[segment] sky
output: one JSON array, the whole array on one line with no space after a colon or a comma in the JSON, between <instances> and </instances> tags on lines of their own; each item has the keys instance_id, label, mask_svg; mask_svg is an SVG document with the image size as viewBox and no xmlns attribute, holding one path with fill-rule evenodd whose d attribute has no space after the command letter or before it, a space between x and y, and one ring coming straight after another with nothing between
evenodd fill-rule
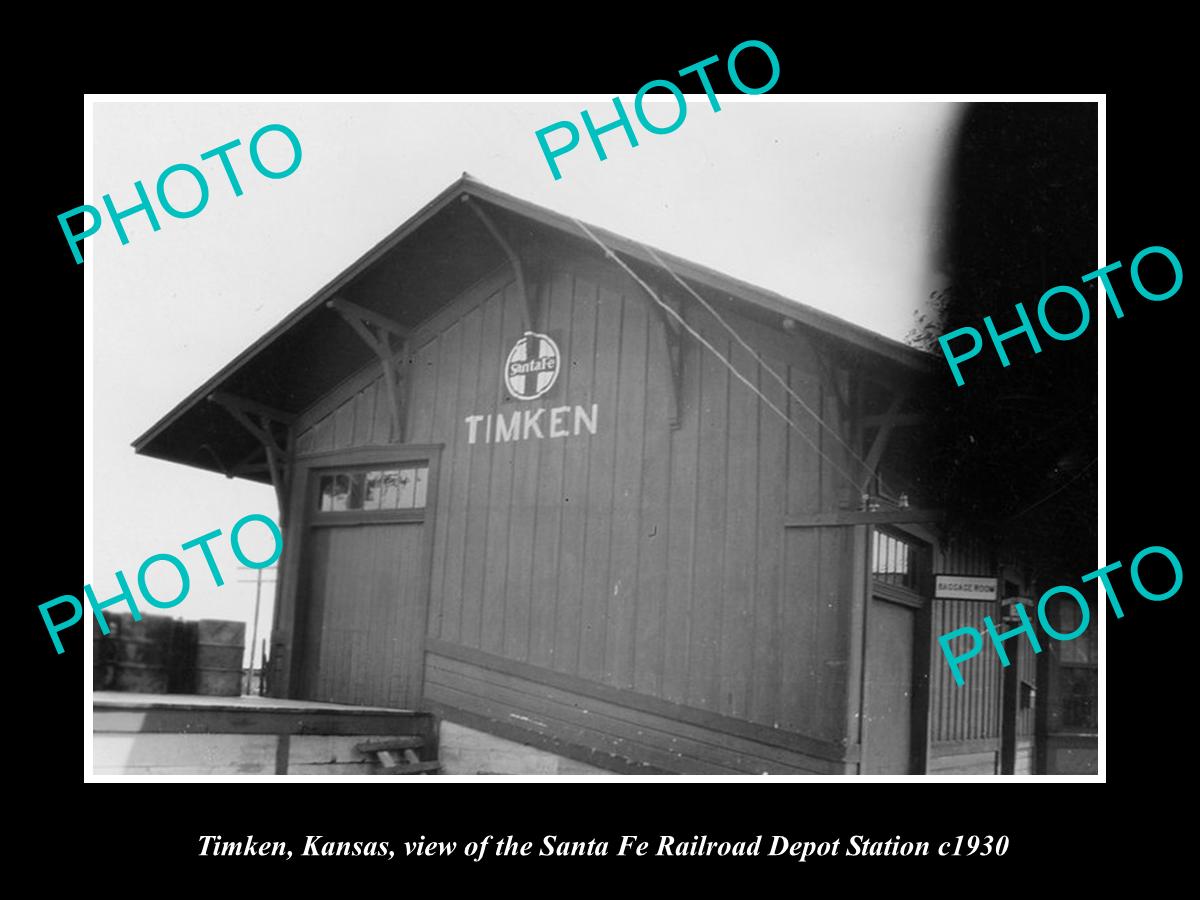
<instances>
[{"instance_id":1,"label":"sky","mask_svg":"<svg viewBox=\"0 0 1200 900\"><path fill-rule=\"evenodd\" d=\"M702 94L688 96L687 116L676 132L653 136L635 124L640 145L631 148L620 129L604 135L605 162L592 151L578 113L587 108L598 126L615 117L611 98L467 102L146 102L96 101L93 107L91 205L102 208L107 193L119 211L137 204L134 182L140 179L152 198L159 173L175 163L190 163L205 173L210 192L207 206L191 219L170 218L153 198L161 228L156 233L140 212L123 220L130 242L122 247L110 220L83 245L93 284L92 552L85 551L85 580L102 600L119 592L114 572L122 569L133 585L143 559L160 552L183 557L193 578L187 599L165 613L179 617L252 620L256 573L239 569L227 542L232 524L251 512L279 518L272 488L134 454L131 443L186 396L465 172L492 187L670 252L901 340L928 293L947 284L937 265L941 185L962 106L939 103L813 103L777 96L722 96L716 113ZM301 141L302 159L294 174L274 180L259 176L248 156L249 139L263 124L286 124ZM533 134L559 120L572 120L583 134L579 147L557 159L563 178L554 180ZM180 544L217 529L223 534L211 545L225 585L216 587L197 550L180 551ZM200 154L236 139L243 143L229 153L244 193L235 197L217 159L201 161ZM273 132L260 145L264 165L282 170L292 158L286 138ZM183 173L168 180L168 198L179 209L191 209L200 193ZM178 593L179 581L167 564L150 569L150 590L169 599ZM245 552L254 560L268 556L272 544L266 530L252 525L243 534ZM675 100L647 104L651 121L666 123L676 114ZM259 638L269 638L273 592L265 589Z\"/></svg>"}]
</instances>

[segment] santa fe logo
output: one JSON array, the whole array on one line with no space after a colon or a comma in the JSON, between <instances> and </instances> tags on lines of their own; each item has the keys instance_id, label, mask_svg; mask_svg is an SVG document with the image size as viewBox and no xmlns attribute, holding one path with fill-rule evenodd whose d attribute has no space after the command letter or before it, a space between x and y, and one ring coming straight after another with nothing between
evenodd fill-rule
<instances>
[{"instance_id":1,"label":"santa fe logo","mask_svg":"<svg viewBox=\"0 0 1200 900\"><path fill-rule=\"evenodd\" d=\"M516 400L533 400L546 394L555 383L559 372L560 353L556 343L546 335L527 331L517 342L507 357L504 373L505 386Z\"/></svg>"}]
</instances>

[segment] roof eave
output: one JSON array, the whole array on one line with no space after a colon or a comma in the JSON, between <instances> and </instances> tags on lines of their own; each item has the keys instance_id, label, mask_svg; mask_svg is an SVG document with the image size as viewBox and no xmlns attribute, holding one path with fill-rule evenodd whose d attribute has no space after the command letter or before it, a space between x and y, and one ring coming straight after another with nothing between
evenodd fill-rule
<instances>
[{"instance_id":1,"label":"roof eave","mask_svg":"<svg viewBox=\"0 0 1200 900\"><path fill-rule=\"evenodd\" d=\"M486 185L465 173L238 355L131 443L138 453L188 411L222 385L234 373L308 315L323 308L326 301L461 195L470 195L579 238L574 218L536 205ZM682 278L734 296L875 353L916 371L929 372L935 357L840 318L663 251L653 251ZM658 265L643 244L602 228L587 226L611 247L650 265Z\"/></svg>"}]
</instances>

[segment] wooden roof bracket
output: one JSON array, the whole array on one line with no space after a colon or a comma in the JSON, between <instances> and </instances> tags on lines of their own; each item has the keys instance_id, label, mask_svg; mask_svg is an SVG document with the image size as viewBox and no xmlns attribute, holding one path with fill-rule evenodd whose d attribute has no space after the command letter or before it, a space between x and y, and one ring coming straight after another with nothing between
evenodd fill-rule
<instances>
[{"instance_id":1,"label":"wooden roof bracket","mask_svg":"<svg viewBox=\"0 0 1200 900\"><path fill-rule=\"evenodd\" d=\"M216 463L218 468L224 476L230 479L235 478L236 465L232 468L226 465L213 447L209 443L205 442L200 445L199 449L206 450Z\"/></svg>"},{"instance_id":2,"label":"wooden roof bracket","mask_svg":"<svg viewBox=\"0 0 1200 900\"><path fill-rule=\"evenodd\" d=\"M895 392L888 409L884 416L865 460L866 466L872 473L876 473L884 454L892 432L898 423L900 409L907 397L907 393Z\"/></svg>"},{"instance_id":3,"label":"wooden roof bracket","mask_svg":"<svg viewBox=\"0 0 1200 900\"><path fill-rule=\"evenodd\" d=\"M461 199L477 216L507 257L513 269L519 295L522 302L522 310L524 318L524 331L529 332L534 331L537 319L535 302L528 289L523 266L519 257L491 218L469 195L464 195Z\"/></svg>"},{"instance_id":4,"label":"wooden roof bracket","mask_svg":"<svg viewBox=\"0 0 1200 900\"><path fill-rule=\"evenodd\" d=\"M844 422L851 419L852 411L851 400L841 381L838 367L829 360L818 342L813 342L814 355L821 370L823 384L828 384L832 390L838 406L840 420Z\"/></svg>"},{"instance_id":5,"label":"wooden roof bracket","mask_svg":"<svg viewBox=\"0 0 1200 900\"><path fill-rule=\"evenodd\" d=\"M227 475L229 478L262 472L270 470L266 460L265 446L260 445L247 454L234 464Z\"/></svg>"},{"instance_id":6,"label":"wooden roof bracket","mask_svg":"<svg viewBox=\"0 0 1200 900\"><path fill-rule=\"evenodd\" d=\"M266 456L267 469L277 496L281 526L286 513L287 469L287 449L285 445L290 443L291 425L295 418L293 415L251 400L217 390L209 395L207 399L220 405L253 436L259 441ZM275 425L283 425L289 438L281 443L273 430ZM227 476L238 474L237 469L251 457L247 457L235 468L226 472Z\"/></svg>"},{"instance_id":7,"label":"wooden roof bracket","mask_svg":"<svg viewBox=\"0 0 1200 900\"><path fill-rule=\"evenodd\" d=\"M383 372L383 379L391 413L391 440L398 442L403 440L404 410L398 388L398 379L395 364L395 352L391 343L391 337L395 336L406 342L411 331L385 316L341 298L336 297L326 302L326 306L338 312L351 328L359 335L380 361Z\"/></svg>"}]
</instances>

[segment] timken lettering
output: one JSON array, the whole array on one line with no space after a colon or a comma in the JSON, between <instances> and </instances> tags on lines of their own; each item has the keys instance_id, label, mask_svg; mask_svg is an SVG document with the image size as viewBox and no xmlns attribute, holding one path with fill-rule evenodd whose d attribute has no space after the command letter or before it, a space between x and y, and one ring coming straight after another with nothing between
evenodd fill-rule
<instances>
[{"instance_id":1,"label":"timken lettering","mask_svg":"<svg viewBox=\"0 0 1200 900\"><path fill-rule=\"evenodd\" d=\"M502 413L482 415L465 416L468 444L485 443L499 443L523 440L567 437L584 433L595 435L597 430L598 404L592 404L590 411L583 406L546 408L515 410L510 414Z\"/></svg>"}]
</instances>

